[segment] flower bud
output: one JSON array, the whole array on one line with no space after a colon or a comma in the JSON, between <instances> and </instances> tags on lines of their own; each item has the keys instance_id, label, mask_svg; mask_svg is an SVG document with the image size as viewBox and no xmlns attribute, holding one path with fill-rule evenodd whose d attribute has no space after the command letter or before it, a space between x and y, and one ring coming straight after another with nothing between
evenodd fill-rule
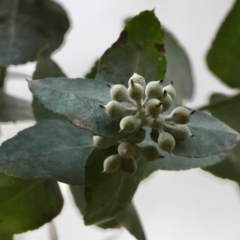
<instances>
[{"instance_id":1,"label":"flower bud","mask_svg":"<svg viewBox=\"0 0 240 240\"><path fill-rule=\"evenodd\" d=\"M115 144L116 144L117 141L112 139L104 138L106 137L97 136L93 136L93 140L94 146L100 149L106 149L110 147Z\"/></svg>"},{"instance_id":2,"label":"flower bud","mask_svg":"<svg viewBox=\"0 0 240 240\"><path fill-rule=\"evenodd\" d=\"M151 99L146 103L145 110L146 108L146 113L151 116L155 117L162 112L162 103L157 99Z\"/></svg>"},{"instance_id":3,"label":"flower bud","mask_svg":"<svg viewBox=\"0 0 240 240\"><path fill-rule=\"evenodd\" d=\"M140 129L136 131L133 135L128 138L128 140L135 143L139 143L143 141L144 141L146 134L146 130L142 128L140 128Z\"/></svg>"},{"instance_id":4,"label":"flower bud","mask_svg":"<svg viewBox=\"0 0 240 240\"><path fill-rule=\"evenodd\" d=\"M164 90L162 97L160 99L163 105L163 112L167 110L168 110L168 108L172 105L173 101L171 96L170 96L166 90Z\"/></svg>"},{"instance_id":5,"label":"flower bud","mask_svg":"<svg viewBox=\"0 0 240 240\"><path fill-rule=\"evenodd\" d=\"M187 125L182 125L178 124L173 126L166 124L164 126L164 131L165 131L169 133L174 137L176 141L182 141L189 137L193 136L190 131L190 130Z\"/></svg>"},{"instance_id":6,"label":"flower bud","mask_svg":"<svg viewBox=\"0 0 240 240\"><path fill-rule=\"evenodd\" d=\"M143 86L142 85L138 83L134 83L134 82L135 81L131 80L130 84L127 90L128 92L128 94L133 100L138 101L142 99L143 98L144 90Z\"/></svg>"},{"instance_id":7,"label":"flower bud","mask_svg":"<svg viewBox=\"0 0 240 240\"><path fill-rule=\"evenodd\" d=\"M163 80L158 80L160 81L152 81L147 84L145 90L145 94L148 100L149 99L156 98L160 98L162 96L163 92L162 84Z\"/></svg>"},{"instance_id":8,"label":"flower bud","mask_svg":"<svg viewBox=\"0 0 240 240\"><path fill-rule=\"evenodd\" d=\"M122 159L121 163L121 167L122 171L127 172L133 174L137 169L137 165L136 161L132 158L127 158L129 159Z\"/></svg>"},{"instance_id":9,"label":"flower bud","mask_svg":"<svg viewBox=\"0 0 240 240\"><path fill-rule=\"evenodd\" d=\"M121 158L117 153L116 155L112 155L105 159L103 165L103 173L113 173L119 170L119 169L121 165Z\"/></svg>"},{"instance_id":10,"label":"flower bud","mask_svg":"<svg viewBox=\"0 0 240 240\"><path fill-rule=\"evenodd\" d=\"M147 145L141 148L142 152L142 153L147 160L148 161L153 161L159 158L163 158L162 157L159 153L158 149L153 145Z\"/></svg>"},{"instance_id":11,"label":"flower bud","mask_svg":"<svg viewBox=\"0 0 240 240\"><path fill-rule=\"evenodd\" d=\"M128 83L130 86L132 80L134 83L137 83L143 86L144 89L146 84L146 83L144 78L136 73L135 72L129 80Z\"/></svg>"},{"instance_id":12,"label":"flower bud","mask_svg":"<svg viewBox=\"0 0 240 240\"><path fill-rule=\"evenodd\" d=\"M177 107L172 111L170 115L170 119L174 122L180 124L184 124L188 123L191 115L192 114L196 111L191 111L188 109L184 107L180 106L178 107Z\"/></svg>"},{"instance_id":13,"label":"flower bud","mask_svg":"<svg viewBox=\"0 0 240 240\"><path fill-rule=\"evenodd\" d=\"M176 96L176 92L173 86L173 82L171 82L171 83L163 88L163 90L167 91L167 92L172 98L174 100Z\"/></svg>"},{"instance_id":14,"label":"flower bud","mask_svg":"<svg viewBox=\"0 0 240 240\"><path fill-rule=\"evenodd\" d=\"M125 108L121 103L114 100L111 101L105 105L98 105L102 108L105 109L106 112L110 117L115 118L124 116L129 113L132 113L132 110Z\"/></svg>"},{"instance_id":15,"label":"flower bud","mask_svg":"<svg viewBox=\"0 0 240 240\"><path fill-rule=\"evenodd\" d=\"M162 129L163 126L165 121L164 120L163 116L160 114L155 117L150 116L147 118L148 126L153 129L159 130Z\"/></svg>"},{"instance_id":16,"label":"flower bud","mask_svg":"<svg viewBox=\"0 0 240 240\"><path fill-rule=\"evenodd\" d=\"M120 131L118 132L130 133L134 132L138 127L140 123L140 119L136 118L138 117L132 116L127 116L123 118L120 122Z\"/></svg>"},{"instance_id":17,"label":"flower bud","mask_svg":"<svg viewBox=\"0 0 240 240\"><path fill-rule=\"evenodd\" d=\"M112 99L117 101L120 102L127 102L132 104L133 102L129 97L127 90L127 89L124 85L118 84L114 85L108 85L110 88L110 94Z\"/></svg>"},{"instance_id":18,"label":"flower bud","mask_svg":"<svg viewBox=\"0 0 240 240\"><path fill-rule=\"evenodd\" d=\"M136 154L137 146L135 144L128 141L124 141L120 143L118 147L118 154L123 158L130 158L134 157L135 152Z\"/></svg>"},{"instance_id":19,"label":"flower bud","mask_svg":"<svg viewBox=\"0 0 240 240\"><path fill-rule=\"evenodd\" d=\"M164 151L169 152L167 153L171 154L173 149L174 149L175 145L175 140L172 135L166 132L161 132L159 135L158 140L158 144L160 148Z\"/></svg>"}]
</instances>

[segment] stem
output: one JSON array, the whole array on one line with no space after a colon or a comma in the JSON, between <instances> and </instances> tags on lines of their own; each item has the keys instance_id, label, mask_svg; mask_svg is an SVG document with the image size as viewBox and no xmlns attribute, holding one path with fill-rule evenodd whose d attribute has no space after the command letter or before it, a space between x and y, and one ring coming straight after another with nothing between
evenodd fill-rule
<instances>
[{"instance_id":1,"label":"stem","mask_svg":"<svg viewBox=\"0 0 240 240\"><path fill-rule=\"evenodd\" d=\"M198 108L199 111L211 109L215 109L214 108L226 103L230 102L230 101L236 97L239 97L239 92L238 94L224 99L214 103L202 106Z\"/></svg>"},{"instance_id":2,"label":"stem","mask_svg":"<svg viewBox=\"0 0 240 240\"><path fill-rule=\"evenodd\" d=\"M0 89L3 89L4 85L4 79L5 81L7 67L1 66L0 67Z\"/></svg>"}]
</instances>

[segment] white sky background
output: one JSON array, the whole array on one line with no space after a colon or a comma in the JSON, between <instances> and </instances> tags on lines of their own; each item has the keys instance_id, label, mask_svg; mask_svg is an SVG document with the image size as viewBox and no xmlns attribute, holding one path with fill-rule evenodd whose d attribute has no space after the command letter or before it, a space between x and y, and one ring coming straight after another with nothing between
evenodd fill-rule
<instances>
[{"instance_id":1,"label":"white sky background","mask_svg":"<svg viewBox=\"0 0 240 240\"><path fill-rule=\"evenodd\" d=\"M121 0L117 1L107 0L58 0L65 8L69 14L72 26L67 35L64 46L53 57L69 77L82 77L87 72L94 62L118 37L123 25L123 18L133 16L146 9L151 10L155 8L156 14L165 27L173 33L185 48L192 63L193 73L195 77L195 97L187 106L196 107L207 103L210 93L216 91L227 93L234 92L227 88L208 71L205 61L205 56L218 28L233 4L233 0L139 0ZM236 184L218 179L200 170L189 170L191 171L173 172L159 171L143 183L139 188L134 199L147 234L148 240L238 240L240 236L240 192L236 192ZM61 184L66 203L62 212L54 221L57 227L59 240L84 240L88 239L101 240L134 240L126 231L102 231L92 227L85 227L75 208L72 204L72 200L68 193L67 185ZM31 99L31 95L27 88L25 81L14 79L7 82L6 90L10 93L26 99ZM47 225L36 231L16 236L14 240L50 240ZM24 66L11 67L10 71L25 73L31 76L34 69L34 64L28 64ZM10 132L22 127L21 123L12 127L8 125L2 126L3 134L10 136Z\"/></svg>"}]
</instances>

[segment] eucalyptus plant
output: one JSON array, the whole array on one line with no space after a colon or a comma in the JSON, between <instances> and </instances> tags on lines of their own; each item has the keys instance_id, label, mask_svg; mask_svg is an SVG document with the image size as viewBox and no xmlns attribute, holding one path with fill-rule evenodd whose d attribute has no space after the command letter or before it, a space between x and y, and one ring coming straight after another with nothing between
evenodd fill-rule
<instances>
[{"instance_id":1,"label":"eucalyptus plant","mask_svg":"<svg viewBox=\"0 0 240 240\"><path fill-rule=\"evenodd\" d=\"M5 205L0 210L0 239L12 239L13 235L37 228L50 221L60 213L63 205L63 200L57 181L69 184L77 206L82 214L85 225L96 225L102 229L124 227L138 240L146 239L137 211L132 200L140 182L157 170L187 170L193 168L203 168L218 176L240 182L239 145L239 122L235 110L239 106L238 95L231 97L215 94L211 97L210 104L202 108L210 110L218 119L201 111L181 106L185 99L190 99L193 92L193 80L190 64L185 52L172 35L162 27L154 11L144 11L130 19L126 24L118 39L104 53L85 77L73 79L68 78L57 64L51 59L51 55L62 43L69 26L69 20L63 8L58 4L49 0L0 0L0 122L35 118L37 122L34 126L20 132L14 137L4 142L0 148L0 204ZM237 0L235 5L220 29L207 57L209 68L227 84L233 87L239 87L239 68L232 66L238 56L239 48L229 49L232 45L229 41L240 42L240 33L232 26L239 17L240 4ZM29 61L37 61L36 68L31 79L26 79L33 96L32 109L28 103L8 96L3 90L6 73L9 65L23 64ZM31 25L24 24L31 19ZM229 33L232 38L225 38ZM225 54L228 58L221 57Z\"/></svg>"}]
</instances>

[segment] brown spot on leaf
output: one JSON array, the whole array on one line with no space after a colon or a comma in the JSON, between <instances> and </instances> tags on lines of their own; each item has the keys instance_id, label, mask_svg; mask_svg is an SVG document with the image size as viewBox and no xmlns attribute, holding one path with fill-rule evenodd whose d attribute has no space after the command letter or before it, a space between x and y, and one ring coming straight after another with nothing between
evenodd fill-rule
<instances>
[{"instance_id":1,"label":"brown spot on leaf","mask_svg":"<svg viewBox=\"0 0 240 240\"><path fill-rule=\"evenodd\" d=\"M128 34L127 30L123 30L120 35L120 36L116 42L114 43L113 43L112 47L121 47L121 46L126 44L128 41Z\"/></svg>"},{"instance_id":2,"label":"brown spot on leaf","mask_svg":"<svg viewBox=\"0 0 240 240\"><path fill-rule=\"evenodd\" d=\"M90 189L87 187L85 187L84 194L86 202L90 201L91 200L91 196Z\"/></svg>"},{"instance_id":3,"label":"brown spot on leaf","mask_svg":"<svg viewBox=\"0 0 240 240\"><path fill-rule=\"evenodd\" d=\"M161 52L165 52L164 44L155 43L154 45L157 50L157 51Z\"/></svg>"}]
</instances>

